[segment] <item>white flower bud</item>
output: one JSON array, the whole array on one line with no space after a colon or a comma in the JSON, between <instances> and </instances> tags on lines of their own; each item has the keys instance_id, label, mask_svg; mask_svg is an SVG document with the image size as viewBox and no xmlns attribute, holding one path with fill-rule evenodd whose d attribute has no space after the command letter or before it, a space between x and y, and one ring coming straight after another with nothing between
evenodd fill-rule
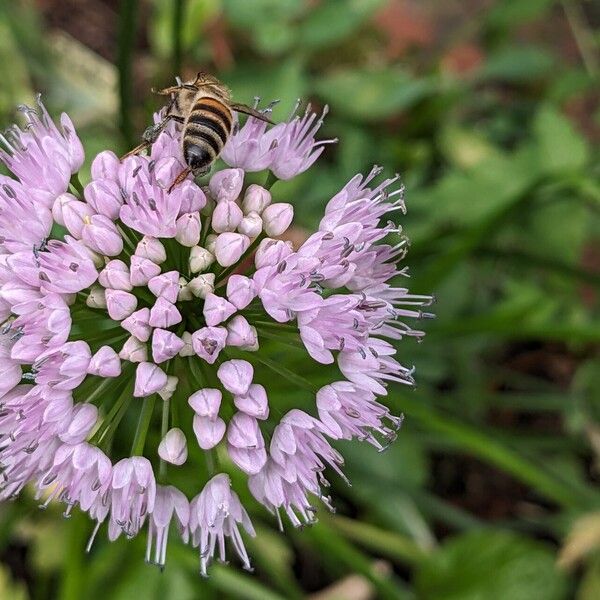
<instances>
[{"instance_id":1,"label":"white flower bud","mask_svg":"<svg viewBox=\"0 0 600 600\"><path fill-rule=\"evenodd\" d=\"M214 255L216 242L218 236L215 234L209 234L206 238L205 247L208 251Z\"/></svg>"},{"instance_id":2,"label":"white flower bud","mask_svg":"<svg viewBox=\"0 0 600 600\"><path fill-rule=\"evenodd\" d=\"M135 253L136 255L147 259L157 264L163 263L167 258L165 249L162 243L158 239L148 236L144 236L137 246Z\"/></svg>"},{"instance_id":3,"label":"white flower bud","mask_svg":"<svg viewBox=\"0 0 600 600\"><path fill-rule=\"evenodd\" d=\"M189 266L192 273L196 273L203 272L213 263L215 259L214 255L205 248L198 246L191 247L189 262Z\"/></svg>"},{"instance_id":4,"label":"white flower bud","mask_svg":"<svg viewBox=\"0 0 600 600\"><path fill-rule=\"evenodd\" d=\"M210 293L214 291L215 273L208 273L206 274L200 275L194 278L188 283L188 287L195 296L204 299Z\"/></svg>"},{"instance_id":5,"label":"white flower bud","mask_svg":"<svg viewBox=\"0 0 600 600\"><path fill-rule=\"evenodd\" d=\"M183 357L192 356L195 354L193 347L192 340L192 334L186 331L184 331L181 338L184 343L183 348L179 352L179 356Z\"/></svg>"},{"instance_id":6,"label":"white flower bud","mask_svg":"<svg viewBox=\"0 0 600 600\"><path fill-rule=\"evenodd\" d=\"M193 295L187 284L187 280L183 277L179 277L179 290L177 298L178 301L189 301L193 299Z\"/></svg>"},{"instance_id":7,"label":"white flower bud","mask_svg":"<svg viewBox=\"0 0 600 600\"><path fill-rule=\"evenodd\" d=\"M174 376L168 376L166 385L162 389L158 391L159 396L165 401L170 399L174 393L177 387L178 381L178 377Z\"/></svg>"},{"instance_id":8,"label":"white flower bud","mask_svg":"<svg viewBox=\"0 0 600 600\"><path fill-rule=\"evenodd\" d=\"M94 285L90 290L90 292L86 300L86 306L93 308L98 308L103 309L107 307L105 292L104 288L98 285Z\"/></svg>"},{"instance_id":9,"label":"white flower bud","mask_svg":"<svg viewBox=\"0 0 600 600\"><path fill-rule=\"evenodd\" d=\"M123 347L119 353L119 357L123 360L127 360L133 363L139 363L147 361L147 349L146 344L142 342L134 336L130 336L126 341Z\"/></svg>"}]
</instances>

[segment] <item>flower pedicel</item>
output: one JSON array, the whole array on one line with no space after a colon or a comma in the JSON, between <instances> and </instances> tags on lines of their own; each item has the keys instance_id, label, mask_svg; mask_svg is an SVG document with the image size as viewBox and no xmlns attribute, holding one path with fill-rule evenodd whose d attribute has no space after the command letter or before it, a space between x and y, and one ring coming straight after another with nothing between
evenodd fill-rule
<instances>
[{"instance_id":1,"label":"flower pedicel","mask_svg":"<svg viewBox=\"0 0 600 600\"><path fill-rule=\"evenodd\" d=\"M76 505L97 523L88 547L105 521L109 538L136 536L147 523L147 560L164 566L170 521L174 520L183 539L199 547L203 575L215 553L224 561L226 537L246 568L251 568L242 535L255 535L252 524L226 473L215 471L203 478L192 468L186 478L198 477L196 496L190 500L169 480L172 470L185 469L189 453L212 452L216 446L246 481L253 496L278 518L283 511L294 526L314 521L313 497L331 507L324 473L327 467L343 477L343 459L329 441L358 438L381 450L394 438L401 421L380 402L390 382L413 386L412 370L398 363L391 341L424 335L407 321L432 316L419 308L432 302L390 282L408 274L397 266L407 251L405 238L391 246L384 238L400 231L388 218L394 211L404 211L403 190L396 177L374 184L380 169L353 178L328 202L318 230L296 249L281 238L294 219L292 205L276 201L267 187L245 183L246 172L270 169L268 180L289 179L311 167L327 142L314 141L322 120L309 111L270 128L252 116L232 134L221 155L229 167L214 173L205 189L189 178L168 191L183 166L177 126L170 122L153 145L149 156L130 156L122 162L110 151L101 152L92 162L91 180L80 193L77 175L85 156L71 120L63 114L57 128L40 101L36 109L22 108L28 125L22 130L13 125L1 139L0 158L14 175L0 179L0 499L12 499L31 483L41 503L63 501L67 516ZM255 381L254 366L263 336L299 336L311 360L324 364L338 362L339 380L312 391L314 400L277 419L268 388ZM115 435L129 412L140 416L130 453L123 458L112 451Z\"/></svg>"}]
</instances>

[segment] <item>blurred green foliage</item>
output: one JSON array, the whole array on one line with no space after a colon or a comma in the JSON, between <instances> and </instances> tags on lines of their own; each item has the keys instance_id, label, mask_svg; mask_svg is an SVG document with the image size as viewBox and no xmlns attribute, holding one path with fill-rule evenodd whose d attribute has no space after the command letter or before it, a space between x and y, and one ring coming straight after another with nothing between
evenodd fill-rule
<instances>
[{"instance_id":1,"label":"blurred green foliage","mask_svg":"<svg viewBox=\"0 0 600 600\"><path fill-rule=\"evenodd\" d=\"M40 514L29 499L0 508L0 544L7 567L0 570L0 598L235 598L258 599L299 598L355 573L369 582L367 597L442 599L590 599L600 597L600 531L589 548L577 535L569 537L570 569L555 566L562 545L576 520L600 510L597 482L600 453L600 323L598 319L600 211L599 116L593 93L598 87L598 32L591 30L586 14L599 15L576 0L497 0L451 11L444 3L373 0L196 0L127 2L135 18L126 48L105 47L132 74L121 85L121 106L133 107L119 118L118 69L76 39L78 26L66 18L63 30L48 29L34 3L0 3L0 113L5 124L13 118L13 107L42 90L52 113L68 109L91 156L101 148L125 149L119 121L141 131L158 104L146 90L170 81L180 59L184 75L206 68L228 83L239 101L280 99L274 119L285 118L298 96L331 108L322 135L341 139L309 173L273 188L277 198L294 202L299 225L314 227L326 201L351 176L376 164L401 173L407 186L408 215L400 221L413 243L408 259L415 293L436 293L436 318L423 345L406 340L398 347L403 362L416 365L419 387L414 393L390 387L389 405L407 418L397 443L384 455L358 443L340 444L353 487L333 483L339 515L326 515L310 530L280 532L240 485L239 492L252 510L260 536L248 543L257 568L254 575L216 564L208 581L198 579L195 554L173 538L164 574L142 563L144 540L99 542L89 557L81 551L91 526L82 518L58 521L56 508ZM331 379L327 368L308 373L301 353L274 342L268 346L272 359L286 364L315 385ZM270 377L271 401L281 410L300 405L310 411L310 391ZM400 37L424 27L414 11L426 17L430 32L392 53ZM173 28L175 5L183 10L182 28ZM386 560L392 568L377 570L374 560ZM100 0L85 0L91 11ZM544 23L550 33L538 35Z\"/></svg>"}]
</instances>

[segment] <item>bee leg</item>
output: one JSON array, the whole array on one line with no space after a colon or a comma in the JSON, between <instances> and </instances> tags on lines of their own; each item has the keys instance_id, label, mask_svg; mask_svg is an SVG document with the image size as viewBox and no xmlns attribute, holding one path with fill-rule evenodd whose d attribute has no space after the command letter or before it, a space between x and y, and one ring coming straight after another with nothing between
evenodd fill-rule
<instances>
[{"instance_id":1,"label":"bee leg","mask_svg":"<svg viewBox=\"0 0 600 600\"><path fill-rule=\"evenodd\" d=\"M180 172L171 185L168 190L168 193L172 193L170 192L178 185L185 180L187 176L191 173L192 173L192 169L188 167L187 167L182 171Z\"/></svg>"},{"instance_id":2,"label":"bee leg","mask_svg":"<svg viewBox=\"0 0 600 600\"><path fill-rule=\"evenodd\" d=\"M273 125L275 124L272 120L267 117L266 114L246 105L238 103L231 103L230 106L233 110L237 112L246 114L255 118Z\"/></svg>"},{"instance_id":3,"label":"bee leg","mask_svg":"<svg viewBox=\"0 0 600 600\"><path fill-rule=\"evenodd\" d=\"M121 161L130 156L139 154L141 152L149 147L150 147L151 143L147 141L143 141L143 142L128 152L120 158L120 162Z\"/></svg>"}]
</instances>

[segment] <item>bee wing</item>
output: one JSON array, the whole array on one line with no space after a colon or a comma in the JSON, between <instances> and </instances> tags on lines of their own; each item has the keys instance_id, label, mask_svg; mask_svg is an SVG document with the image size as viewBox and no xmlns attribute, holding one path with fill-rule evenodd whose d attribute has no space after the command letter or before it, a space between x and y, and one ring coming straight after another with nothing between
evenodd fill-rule
<instances>
[{"instance_id":1,"label":"bee wing","mask_svg":"<svg viewBox=\"0 0 600 600\"><path fill-rule=\"evenodd\" d=\"M232 110L252 116L260 120L268 123L274 125L275 123L271 120L263 113L255 109L244 104L236 103L231 103L230 107Z\"/></svg>"}]
</instances>

